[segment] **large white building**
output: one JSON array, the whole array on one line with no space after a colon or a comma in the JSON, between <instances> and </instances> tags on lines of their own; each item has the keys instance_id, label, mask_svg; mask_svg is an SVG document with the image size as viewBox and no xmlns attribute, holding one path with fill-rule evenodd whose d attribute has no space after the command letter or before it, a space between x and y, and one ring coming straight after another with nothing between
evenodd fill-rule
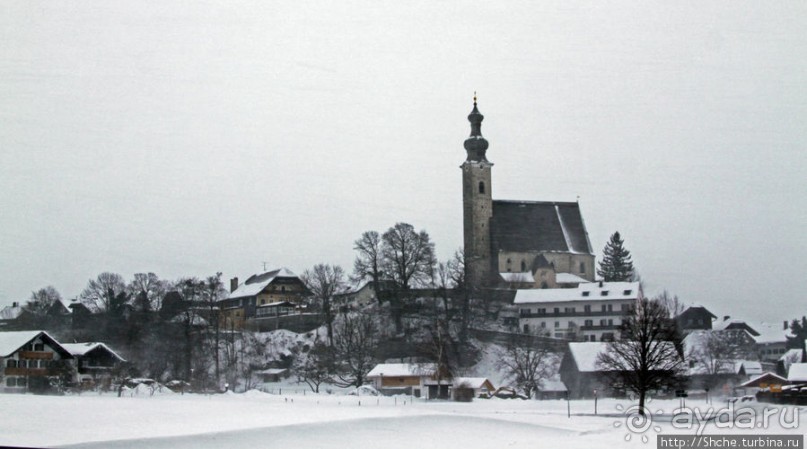
<instances>
[{"instance_id":1,"label":"large white building","mask_svg":"<svg viewBox=\"0 0 807 449\"><path fill-rule=\"evenodd\" d=\"M640 282L592 282L579 284L577 288L553 289L526 289L517 291L514 302L519 309L519 327L521 332L578 341L607 341L619 338L619 328L625 314L634 303L642 297Z\"/></svg>"}]
</instances>

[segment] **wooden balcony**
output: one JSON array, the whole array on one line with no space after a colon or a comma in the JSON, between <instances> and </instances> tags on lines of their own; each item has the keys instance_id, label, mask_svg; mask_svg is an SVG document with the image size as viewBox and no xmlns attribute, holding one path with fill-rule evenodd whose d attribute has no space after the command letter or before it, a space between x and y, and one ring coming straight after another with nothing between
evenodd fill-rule
<instances>
[{"instance_id":1,"label":"wooden balcony","mask_svg":"<svg viewBox=\"0 0 807 449\"><path fill-rule=\"evenodd\" d=\"M16 376L46 376L48 370L45 368L28 368L10 367L6 367L3 373L7 376L13 375Z\"/></svg>"},{"instance_id":2,"label":"wooden balcony","mask_svg":"<svg viewBox=\"0 0 807 449\"><path fill-rule=\"evenodd\" d=\"M22 351L18 354L20 359L40 359L49 360L53 358L53 353L49 352Z\"/></svg>"}]
</instances>

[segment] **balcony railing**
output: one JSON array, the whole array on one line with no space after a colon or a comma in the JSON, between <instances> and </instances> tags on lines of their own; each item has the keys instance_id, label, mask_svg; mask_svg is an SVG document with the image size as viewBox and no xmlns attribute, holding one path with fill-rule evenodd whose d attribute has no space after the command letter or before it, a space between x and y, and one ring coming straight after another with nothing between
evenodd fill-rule
<instances>
[{"instance_id":1,"label":"balcony railing","mask_svg":"<svg viewBox=\"0 0 807 449\"><path fill-rule=\"evenodd\" d=\"M529 312L519 311L519 318L544 318L567 317L586 317L609 316L619 316L626 315L628 311L616 310L611 311L590 311L588 312L584 311L566 312L560 311L556 313L554 311L545 313Z\"/></svg>"}]
</instances>

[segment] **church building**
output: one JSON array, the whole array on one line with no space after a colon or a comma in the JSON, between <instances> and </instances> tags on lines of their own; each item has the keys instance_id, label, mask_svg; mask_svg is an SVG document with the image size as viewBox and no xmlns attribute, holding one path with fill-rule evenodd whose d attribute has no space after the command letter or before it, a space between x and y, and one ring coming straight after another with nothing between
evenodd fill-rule
<instances>
[{"instance_id":1,"label":"church building","mask_svg":"<svg viewBox=\"0 0 807 449\"><path fill-rule=\"evenodd\" d=\"M473 109L468 117L471 125L471 135L463 142L468 157L462 165L464 246L466 261L466 278L469 285L487 287L508 285L519 288L551 288L576 287L578 283L594 281L595 259L578 202L566 202L492 200L492 163L485 157L489 144L480 132L484 116L479 112L475 96Z\"/></svg>"}]
</instances>

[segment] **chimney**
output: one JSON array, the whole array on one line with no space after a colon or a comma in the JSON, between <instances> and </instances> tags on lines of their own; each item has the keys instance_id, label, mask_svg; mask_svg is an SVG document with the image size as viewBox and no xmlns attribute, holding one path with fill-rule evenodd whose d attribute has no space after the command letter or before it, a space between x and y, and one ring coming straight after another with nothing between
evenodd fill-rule
<instances>
[{"instance_id":1,"label":"chimney","mask_svg":"<svg viewBox=\"0 0 807 449\"><path fill-rule=\"evenodd\" d=\"M599 287L603 287L603 281L599 281Z\"/></svg>"},{"instance_id":2,"label":"chimney","mask_svg":"<svg viewBox=\"0 0 807 449\"><path fill-rule=\"evenodd\" d=\"M15 307L19 307L19 302L13 302L12 307L17 308Z\"/></svg>"},{"instance_id":3,"label":"chimney","mask_svg":"<svg viewBox=\"0 0 807 449\"><path fill-rule=\"evenodd\" d=\"M239 278L235 277L231 279L230 280L230 291L231 293L235 291L238 287L238 279Z\"/></svg>"},{"instance_id":4,"label":"chimney","mask_svg":"<svg viewBox=\"0 0 807 449\"><path fill-rule=\"evenodd\" d=\"M788 330L789 326L788 327L788 322L789 321L785 320L783 322L783 330Z\"/></svg>"},{"instance_id":5,"label":"chimney","mask_svg":"<svg viewBox=\"0 0 807 449\"><path fill-rule=\"evenodd\" d=\"M729 315L725 315L723 318L723 321L727 321L731 318L730 317Z\"/></svg>"}]
</instances>

